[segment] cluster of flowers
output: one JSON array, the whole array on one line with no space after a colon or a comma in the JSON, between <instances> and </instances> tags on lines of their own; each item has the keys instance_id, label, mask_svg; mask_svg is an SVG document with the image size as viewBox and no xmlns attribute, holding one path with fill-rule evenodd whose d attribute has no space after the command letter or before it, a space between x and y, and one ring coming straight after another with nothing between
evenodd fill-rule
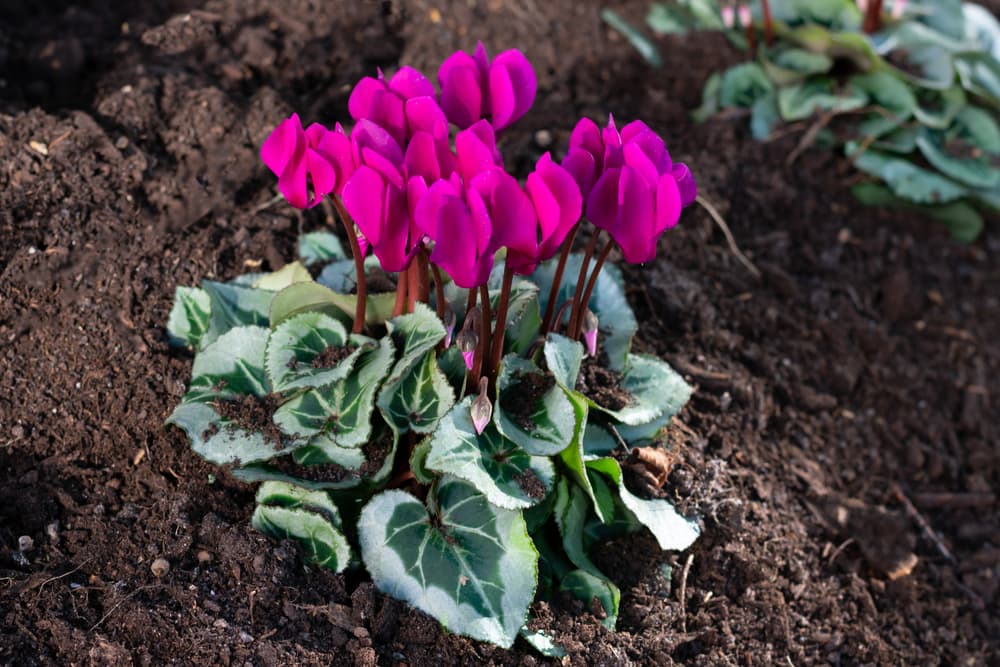
<instances>
[{"instance_id":1,"label":"cluster of flowers","mask_svg":"<svg viewBox=\"0 0 1000 667\"><path fill-rule=\"evenodd\" d=\"M522 185L505 170L496 135L526 113L535 99L537 82L532 66L519 50L507 50L491 60L480 43L473 55L459 51L446 58L438 72L440 95L424 74L405 66L391 77L363 78L352 91L347 106L355 124L349 133L338 123L332 130L317 123L305 128L294 114L275 129L262 146L261 157L278 178L279 190L293 206L308 209L332 194L352 242L357 267L370 248L386 271L401 273L397 298L409 287L409 300L426 297L429 262L438 280L443 269L458 286L474 291L487 283L497 251L506 250L503 305L512 274L530 275L539 263L563 251L555 290L582 214L597 227L594 242L604 229L610 237L602 259L615 243L629 262L640 263L653 259L659 234L677 223L682 209L696 198L696 184L685 164L673 163L662 139L640 120L617 129L612 118L603 130L588 118L581 119L572 133L568 152L560 165L546 152ZM583 334L589 348L596 331L567 330L574 338ZM575 306L569 322L594 321ZM363 323L363 279L360 275L358 327ZM552 298L543 329L552 322ZM438 313L446 318L439 294Z\"/></svg>"}]
</instances>

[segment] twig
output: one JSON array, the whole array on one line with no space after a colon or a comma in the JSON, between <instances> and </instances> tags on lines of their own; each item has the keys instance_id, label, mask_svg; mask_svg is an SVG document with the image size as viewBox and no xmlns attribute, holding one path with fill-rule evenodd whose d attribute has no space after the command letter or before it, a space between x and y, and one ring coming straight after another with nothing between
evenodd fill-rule
<instances>
[{"instance_id":1,"label":"twig","mask_svg":"<svg viewBox=\"0 0 1000 667\"><path fill-rule=\"evenodd\" d=\"M927 508L943 507L948 508L975 508L992 506L996 501L996 497L993 493L985 492L951 493L944 492L942 493L918 493L913 495L913 500L916 505Z\"/></svg>"},{"instance_id":2,"label":"twig","mask_svg":"<svg viewBox=\"0 0 1000 667\"><path fill-rule=\"evenodd\" d=\"M686 560L682 573L679 593L681 606L680 610L682 631L683 635L687 633L686 620L686 593L687 581L690 569L693 559L693 554L689 554Z\"/></svg>"},{"instance_id":3,"label":"twig","mask_svg":"<svg viewBox=\"0 0 1000 667\"><path fill-rule=\"evenodd\" d=\"M728 243L730 250L750 273L756 278L761 278L761 271L749 260L739 248L730 229L724 219L715 207L709 201L699 194L696 198L696 202L704 208L713 220L721 229Z\"/></svg>"},{"instance_id":4,"label":"twig","mask_svg":"<svg viewBox=\"0 0 1000 667\"><path fill-rule=\"evenodd\" d=\"M786 166L791 166L802 153L814 143L819 132L830 123L833 118L837 115L837 111L828 111L819 117L816 122L812 124L804 134L795 148L788 156L786 160Z\"/></svg>"},{"instance_id":5,"label":"twig","mask_svg":"<svg viewBox=\"0 0 1000 667\"><path fill-rule=\"evenodd\" d=\"M850 545L855 543L855 538L848 538L835 549L829 557L827 561L827 565L832 565L839 555Z\"/></svg>"},{"instance_id":6,"label":"twig","mask_svg":"<svg viewBox=\"0 0 1000 667\"><path fill-rule=\"evenodd\" d=\"M932 541L942 556L952 564L956 564L957 562L954 556L945 545L940 537L923 516L904 493L898 484L892 483L891 490L896 499L903 505L906 512L920 527L927 538Z\"/></svg>"},{"instance_id":7,"label":"twig","mask_svg":"<svg viewBox=\"0 0 1000 667\"><path fill-rule=\"evenodd\" d=\"M78 571L86 565L92 558L87 558L74 568L64 574L52 577L42 582L38 585L38 596L40 596L43 588L46 584L66 577Z\"/></svg>"}]
</instances>

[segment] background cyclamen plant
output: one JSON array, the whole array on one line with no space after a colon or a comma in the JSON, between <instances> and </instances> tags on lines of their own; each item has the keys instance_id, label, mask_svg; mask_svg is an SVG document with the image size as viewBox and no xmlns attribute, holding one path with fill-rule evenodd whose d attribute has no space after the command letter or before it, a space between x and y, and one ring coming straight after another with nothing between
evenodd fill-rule
<instances>
[{"instance_id":1,"label":"background cyclamen plant","mask_svg":"<svg viewBox=\"0 0 1000 667\"><path fill-rule=\"evenodd\" d=\"M360 80L348 100L354 127L303 125L296 114L279 124L260 151L288 202L301 209L330 201L344 226L350 258L335 235L322 231L301 237L298 260L273 273L245 275L228 283L205 281L200 289L179 287L168 327L175 343L197 349L189 391L168 421L185 429L195 452L249 482L261 482L253 524L274 536L299 538L314 561L335 571L363 564L379 588L428 612L453 631L509 647L519 631L539 646L542 639L526 630L527 608L534 598L565 590L603 613L607 627L615 626L620 592L587 556L592 544L631 530L649 528L663 549L686 549L700 529L660 496L666 456L656 438L692 391L670 367L656 358L629 352L636 321L626 302L620 274L605 262L615 247L632 263L653 260L658 238L696 197L696 184L686 165L673 163L661 138L641 121L602 127L585 118L576 125L563 163L543 154L523 185L505 170L495 134L526 113L536 94L535 73L520 51L508 50L490 59L481 44L472 56L459 51L439 69L440 96L431 82L413 68ZM369 293L374 272L395 274L394 292ZM594 224L584 253L570 253L584 219Z\"/></svg>"}]
</instances>

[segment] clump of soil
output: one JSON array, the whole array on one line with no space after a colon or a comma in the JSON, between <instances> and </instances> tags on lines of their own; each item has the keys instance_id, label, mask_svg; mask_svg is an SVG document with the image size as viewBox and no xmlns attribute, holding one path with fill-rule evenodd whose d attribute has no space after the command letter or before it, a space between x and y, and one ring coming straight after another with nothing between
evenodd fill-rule
<instances>
[{"instance_id":1,"label":"clump of soil","mask_svg":"<svg viewBox=\"0 0 1000 667\"><path fill-rule=\"evenodd\" d=\"M313 464L305 465L296 463L290 455L269 461L269 465L278 471L285 474L314 482L331 482L336 483L358 476L358 473L335 463Z\"/></svg>"},{"instance_id":2,"label":"clump of soil","mask_svg":"<svg viewBox=\"0 0 1000 667\"><path fill-rule=\"evenodd\" d=\"M519 372L514 374L515 383L505 390L501 398L504 411L520 428L528 432L535 428L532 416L538 408L539 403L545 395L556 383L550 372L543 373Z\"/></svg>"},{"instance_id":3,"label":"clump of soil","mask_svg":"<svg viewBox=\"0 0 1000 667\"><path fill-rule=\"evenodd\" d=\"M515 477L515 481L528 496L535 499L541 499L545 497L547 490L544 484L538 477L532 469L528 468Z\"/></svg>"},{"instance_id":4,"label":"clump of soil","mask_svg":"<svg viewBox=\"0 0 1000 667\"><path fill-rule=\"evenodd\" d=\"M622 378L621 374L607 367L607 357L602 353L599 357L588 356L582 361L576 389L598 404L610 410L619 410L628 406L634 399L631 393L621 387Z\"/></svg>"},{"instance_id":5,"label":"clump of soil","mask_svg":"<svg viewBox=\"0 0 1000 667\"><path fill-rule=\"evenodd\" d=\"M365 456L365 461L358 471L364 476L370 476L376 473L381 469L392 450L393 438L391 431L387 428L382 430L382 433L378 440L368 442L362 446L362 450Z\"/></svg>"},{"instance_id":6,"label":"clump of soil","mask_svg":"<svg viewBox=\"0 0 1000 667\"><path fill-rule=\"evenodd\" d=\"M314 358L311 364L314 369L325 369L334 367L353 353L357 349L357 345L351 344L341 346L331 346L326 348Z\"/></svg>"},{"instance_id":7,"label":"clump of soil","mask_svg":"<svg viewBox=\"0 0 1000 667\"><path fill-rule=\"evenodd\" d=\"M232 399L216 399L211 405L221 417L229 422L225 428L234 431L240 429L252 433L259 433L263 435L265 441L278 449L283 448L282 439L283 435L280 429L273 421L273 416L280 404L281 397L275 393L262 397L258 397L254 395L244 394Z\"/></svg>"}]
</instances>

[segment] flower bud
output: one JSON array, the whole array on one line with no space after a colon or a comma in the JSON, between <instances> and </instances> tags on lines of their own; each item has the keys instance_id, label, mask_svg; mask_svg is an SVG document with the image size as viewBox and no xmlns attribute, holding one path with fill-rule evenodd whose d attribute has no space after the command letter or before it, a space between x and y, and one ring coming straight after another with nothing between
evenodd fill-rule
<instances>
[{"instance_id":1,"label":"flower bud","mask_svg":"<svg viewBox=\"0 0 1000 667\"><path fill-rule=\"evenodd\" d=\"M588 355L592 356L596 356L597 352L597 342L599 321L596 315L588 308L585 313L583 321L582 334Z\"/></svg>"},{"instance_id":2,"label":"flower bud","mask_svg":"<svg viewBox=\"0 0 1000 667\"><path fill-rule=\"evenodd\" d=\"M482 434L482 433L492 417L492 405L487 395L488 385L488 379L485 377L481 377L479 383L479 394L473 401L470 407L472 421L477 434Z\"/></svg>"}]
</instances>

